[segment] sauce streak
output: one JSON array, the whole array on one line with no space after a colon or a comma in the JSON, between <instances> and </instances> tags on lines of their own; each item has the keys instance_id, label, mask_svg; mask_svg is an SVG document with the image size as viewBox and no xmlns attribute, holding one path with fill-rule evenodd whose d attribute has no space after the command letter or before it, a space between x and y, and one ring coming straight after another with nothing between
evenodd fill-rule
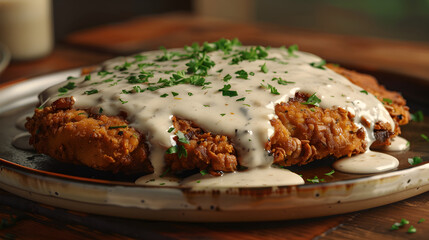
<instances>
[{"instance_id":1,"label":"sauce streak","mask_svg":"<svg viewBox=\"0 0 429 240\"><path fill-rule=\"evenodd\" d=\"M333 166L336 170L341 171L346 173L357 174L365 174L378 173L387 171L395 169L399 165L399 161L394 157L390 155L384 153L369 151L365 152L365 153L346 158L340 159L334 162Z\"/></svg>"}]
</instances>

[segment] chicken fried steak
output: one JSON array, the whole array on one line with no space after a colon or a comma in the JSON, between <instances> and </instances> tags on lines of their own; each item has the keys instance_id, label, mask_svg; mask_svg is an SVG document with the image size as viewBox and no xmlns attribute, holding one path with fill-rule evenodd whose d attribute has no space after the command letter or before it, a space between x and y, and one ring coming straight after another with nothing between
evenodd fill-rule
<instances>
[{"instance_id":1,"label":"chicken fried steak","mask_svg":"<svg viewBox=\"0 0 429 240\"><path fill-rule=\"evenodd\" d=\"M235 171L241 167L257 167L274 163L282 166L303 165L313 161L332 157L337 158L363 153L372 145L389 145L392 138L400 134L400 126L409 123L409 113L405 101L399 93L388 91L371 76L352 71L336 66L315 64L320 58L296 51L292 55L281 49L247 48L236 47L227 39L212 44L190 49L185 47L185 53L169 52L158 52L135 56L122 62L107 63L101 71L92 74L99 80L91 83L91 75L86 75L81 84L82 91L74 83L63 86L67 95L56 97L47 107L36 109L33 117L28 119L26 127L31 134L30 142L38 152L46 154L61 161L85 165L99 170L128 173L144 173L161 172L152 161L163 161L162 168L175 173L191 170L205 170L214 175ZM259 157L257 148L262 135L261 149L272 162L265 162L255 159ZM176 67L183 59L189 60L186 71L163 70ZM161 160L151 159L151 152L161 147L165 153ZM308 80L317 85L320 78L320 85L308 87ZM145 124L161 129L153 132ZM101 103L96 106L88 106L87 102ZM94 110L111 108L108 113ZM323 104L335 98L338 103ZM120 94L112 91L119 85ZM155 74L160 74L159 80L152 79ZM154 61L143 62L152 56ZM272 132L264 138L270 127ZM209 55L216 60L211 62ZM95 95L104 90L104 94ZM134 71L132 65L138 66ZM102 85L106 87L94 89Z\"/></svg>"}]
</instances>

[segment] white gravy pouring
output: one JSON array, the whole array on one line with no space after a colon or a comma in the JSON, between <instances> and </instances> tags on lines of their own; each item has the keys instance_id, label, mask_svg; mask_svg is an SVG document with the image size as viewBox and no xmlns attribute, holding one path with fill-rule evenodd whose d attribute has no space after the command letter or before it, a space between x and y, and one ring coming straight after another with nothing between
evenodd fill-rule
<instances>
[{"instance_id":1,"label":"white gravy pouring","mask_svg":"<svg viewBox=\"0 0 429 240\"><path fill-rule=\"evenodd\" d=\"M369 151L350 157L340 159L334 162L333 166L336 170L341 171L346 173L359 174L367 174L383 172L388 171L394 169L398 167L399 163L398 159L390 155L384 153Z\"/></svg>"},{"instance_id":2,"label":"white gravy pouring","mask_svg":"<svg viewBox=\"0 0 429 240\"><path fill-rule=\"evenodd\" d=\"M297 51L291 57L284 48L271 48L267 50L268 55L266 59L251 61L245 60L231 66L231 55L243 50L249 50L251 47L236 47L229 54L219 51L206 53L215 64L204 78L210 85L200 86L181 84L152 91L146 88L159 84L159 79L169 79L178 71L186 71L189 60L173 61L176 57L168 61L155 61L156 57L164 55L162 51L143 52L144 60L133 57L121 57L107 61L103 65L103 69L109 74L95 73L67 81L75 83L76 87L59 96L58 88L65 86L67 82L52 87L41 94L41 102L45 102L49 105L58 98L74 96L76 102L74 108L85 109L98 113L101 108L106 115L116 115L123 111L127 112L127 119L131 126L146 134L151 153L150 159L155 169L154 176L159 176L163 171L165 150L176 144L171 138L175 135L167 131L172 125L171 119L173 115L193 121L205 130L231 137L240 158L240 164L251 169L267 167L272 164L272 159L263 148L273 131L268 120L276 117L274 113L275 104L286 101L299 91L315 95L321 99L320 108L342 107L355 115L355 123L366 130L367 147L374 141L373 126L376 121L388 122L393 126L393 121L381 102L342 76L326 68L322 69L314 67L310 64L321 62L321 58L308 53ZM141 70L154 73L146 83L129 83L129 78L139 77ZM228 90L238 92L236 97L223 96L222 90L228 83L232 87ZM367 129L359 122L362 116L372 123ZM146 91L126 94L122 91L132 91L135 86ZM247 79L240 78L236 71L244 70L248 75ZM120 68L125 62L130 63L126 70L120 72ZM261 69L264 63L269 71L265 74ZM185 53L182 49L174 49L170 51ZM227 82L223 81L228 74L232 78ZM273 94L274 87L279 94ZM143 64L141 68L137 64ZM185 77L191 77L187 73Z\"/></svg>"},{"instance_id":3,"label":"white gravy pouring","mask_svg":"<svg viewBox=\"0 0 429 240\"><path fill-rule=\"evenodd\" d=\"M391 145L374 148L374 150L391 151L393 152L404 151L408 150L410 146L410 142L406 139L399 136L397 136L391 140Z\"/></svg>"},{"instance_id":4,"label":"white gravy pouring","mask_svg":"<svg viewBox=\"0 0 429 240\"><path fill-rule=\"evenodd\" d=\"M268 168L256 168L241 172L227 173L220 177L209 175L211 174L202 175L199 173L186 178L180 181L179 180L165 177L161 178L152 178L154 177L149 175L139 178L136 182L136 184L158 186L187 186L195 188L202 187L254 187L277 186L305 184L303 178L297 174L285 169L266 167Z\"/></svg>"}]
</instances>

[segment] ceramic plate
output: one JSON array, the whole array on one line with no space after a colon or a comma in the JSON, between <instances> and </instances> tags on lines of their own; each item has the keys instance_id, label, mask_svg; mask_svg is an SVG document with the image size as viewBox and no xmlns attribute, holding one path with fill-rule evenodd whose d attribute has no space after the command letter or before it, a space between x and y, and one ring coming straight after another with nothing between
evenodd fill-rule
<instances>
[{"instance_id":1,"label":"ceramic plate","mask_svg":"<svg viewBox=\"0 0 429 240\"><path fill-rule=\"evenodd\" d=\"M15 137L25 133L23 125L26 116L31 115L37 103L37 94L47 87L57 83L71 75L78 76L81 69L74 69L0 86L0 128L1 132L0 145L0 187L16 195L42 203L73 210L104 215L154 220L209 222L218 221L262 221L304 218L331 215L355 211L383 205L402 200L425 192L429 190L429 164L423 163L412 167L407 161L408 157L418 156L429 160L429 144L420 137L421 133L429 134L429 122L414 122L403 128L403 136L411 142L410 151L390 153L400 160L400 166L393 171L377 174L356 175L337 172L330 176L323 175L331 170L330 162L316 163L290 170L303 175L304 179L323 176L324 182L290 186L256 187L208 187L202 188L155 186L144 186L133 184L139 176L115 175L87 168L58 162L46 156L38 154L30 150L21 150L14 147L11 143Z\"/></svg>"}]
</instances>

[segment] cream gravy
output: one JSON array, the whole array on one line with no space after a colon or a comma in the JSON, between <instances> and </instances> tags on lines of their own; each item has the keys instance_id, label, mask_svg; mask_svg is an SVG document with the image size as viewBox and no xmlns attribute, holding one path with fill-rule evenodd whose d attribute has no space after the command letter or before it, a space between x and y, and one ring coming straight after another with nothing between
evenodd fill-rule
<instances>
[{"instance_id":1,"label":"cream gravy","mask_svg":"<svg viewBox=\"0 0 429 240\"><path fill-rule=\"evenodd\" d=\"M118 115L122 110L126 112L131 126L146 134L151 153L150 158L156 172L148 178L158 177L163 171L165 150L176 144L173 140L174 134L167 131L172 125L171 119L173 115L193 121L205 130L231 137L240 158L240 164L249 168L252 174L261 168L268 168L272 163L272 159L263 148L274 131L268 120L276 117L274 110L275 104L288 101L298 91L315 95L321 100L320 107L325 108L341 107L355 115L354 122L360 127L364 128L368 147L374 141L373 128L375 122L380 121L390 123L393 129L394 123L382 103L359 87L353 84L349 80L327 68L317 68L310 64L323 61L318 57L308 53L297 51L292 56L283 48L271 48L266 50L268 54L267 58L253 61L245 60L231 66L231 55L251 47L235 47L229 54L219 51L206 53L215 64L204 78L209 85L199 86L188 84L180 84L151 91L135 92L135 88L146 89L151 86L156 86L160 79L169 79L178 71L186 71L189 60L154 61L157 57L163 55L162 51L143 52L144 60L138 61L133 56L116 58L105 62L101 68L109 74L94 73L69 81L77 86L60 95L58 89L65 86L67 82L51 87L40 95L41 101L48 105L60 97L74 97L76 101L74 108L87 109L97 113L102 109L105 115ZM146 83L130 84L127 78L139 77L142 70L153 73ZM237 91L237 96L223 96L223 88L230 83L230 91ZM372 124L366 128L359 120L364 117ZM243 173L242 177L230 181L242 182L249 176ZM240 78L240 69L248 74L247 79ZM201 183L210 185L212 180L204 178ZM119 70L125 63L129 63L126 71ZM169 51L185 53L183 49L174 49ZM226 174L223 178L229 178L235 174ZM267 69L266 73L261 68L265 64ZM274 95L273 87L279 94ZM270 181L278 181L274 176ZM229 74L230 80L224 81ZM299 181L294 177L294 183ZM271 169L265 171L279 171Z\"/></svg>"},{"instance_id":2,"label":"cream gravy","mask_svg":"<svg viewBox=\"0 0 429 240\"><path fill-rule=\"evenodd\" d=\"M395 169L399 165L399 161L394 157L390 155L383 153L371 151L367 151L367 152L350 157L340 159L334 162L333 166L336 170L341 171L346 173L359 174L365 174L378 173L387 171Z\"/></svg>"}]
</instances>

